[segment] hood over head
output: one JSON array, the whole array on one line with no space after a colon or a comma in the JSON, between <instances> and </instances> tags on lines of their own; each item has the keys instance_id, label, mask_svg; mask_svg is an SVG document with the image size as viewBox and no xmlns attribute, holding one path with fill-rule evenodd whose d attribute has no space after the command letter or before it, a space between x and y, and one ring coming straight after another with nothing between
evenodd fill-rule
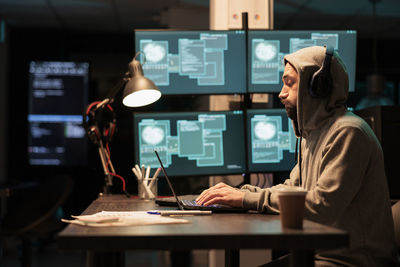
<instances>
[{"instance_id":1,"label":"hood over head","mask_svg":"<svg viewBox=\"0 0 400 267\"><path fill-rule=\"evenodd\" d=\"M325 57L326 47L314 46L301 49L284 57L285 64L290 63L296 70L299 75L299 84L297 102L297 122L293 120L295 131L297 136L307 137L311 131L318 128L330 119L346 112L346 103L348 95L348 75L344 64L336 52L334 52L331 63L330 70L332 81L332 90L326 97L320 98L315 98L310 95L309 90L310 81L312 76L323 64Z\"/></svg>"}]
</instances>

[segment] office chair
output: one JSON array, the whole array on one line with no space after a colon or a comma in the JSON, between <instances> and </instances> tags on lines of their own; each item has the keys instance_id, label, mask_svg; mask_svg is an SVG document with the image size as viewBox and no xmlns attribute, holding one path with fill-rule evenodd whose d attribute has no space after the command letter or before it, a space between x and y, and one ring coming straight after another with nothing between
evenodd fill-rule
<instances>
[{"instance_id":1,"label":"office chair","mask_svg":"<svg viewBox=\"0 0 400 267\"><path fill-rule=\"evenodd\" d=\"M30 267L32 260L32 241L39 238L47 237L63 228L64 224L56 217L56 212L67 200L73 188L73 181L71 177L67 176L56 176L48 179L30 190L26 190L21 194L13 194L8 200L8 204L7 211L0 225L0 235L4 237L15 237L20 240L22 245L21 250L21 266L26 267Z\"/></svg>"},{"instance_id":2,"label":"office chair","mask_svg":"<svg viewBox=\"0 0 400 267\"><path fill-rule=\"evenodd\" d=\"M397 201L396 203L392 205L392 211L394 226L395 238L398 251L400 251L400 201Z\"/></svg>"}]
</instances>

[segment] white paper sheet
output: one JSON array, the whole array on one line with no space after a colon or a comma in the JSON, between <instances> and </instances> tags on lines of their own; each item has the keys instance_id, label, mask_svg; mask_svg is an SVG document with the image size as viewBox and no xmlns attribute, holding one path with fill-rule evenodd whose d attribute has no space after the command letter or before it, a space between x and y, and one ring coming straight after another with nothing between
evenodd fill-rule
<instances>
[{"instance_id":1,"label":"white paper sheet","mask_svg":"<svg viewBox=\"0 0 400 267\"><path fill-rule=\"evenodd\" d=\"M63 222L86 226L95 227L125 226L145 225L168 224L174 224L187 223L191 222L188 220L153 214L149 214L145 211L103 211L95 214L89 215L72 216L76 220L70 220L62 219ZM109 217L110 221L104 220L104 219Z\"/></svg>"}]
</instances>

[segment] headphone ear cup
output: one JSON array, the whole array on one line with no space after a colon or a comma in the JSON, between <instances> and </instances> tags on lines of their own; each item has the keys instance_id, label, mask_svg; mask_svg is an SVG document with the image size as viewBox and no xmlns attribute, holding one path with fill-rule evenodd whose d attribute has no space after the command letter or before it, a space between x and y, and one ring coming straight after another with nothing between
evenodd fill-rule
<instances>
[{"instance_id":1,"label":"headphone ear cup","mask_svg":"<svg viewBox=\"0 0 400 267\"><path fill-rule=\"evenodd\" d=\"M310 82L309 91L310 95L314 98L323 98L329 95L332 89L332 79L330 73L326 73L328 72L320 69L315 73L313 75Z\"/></svg>"}]
</instances>

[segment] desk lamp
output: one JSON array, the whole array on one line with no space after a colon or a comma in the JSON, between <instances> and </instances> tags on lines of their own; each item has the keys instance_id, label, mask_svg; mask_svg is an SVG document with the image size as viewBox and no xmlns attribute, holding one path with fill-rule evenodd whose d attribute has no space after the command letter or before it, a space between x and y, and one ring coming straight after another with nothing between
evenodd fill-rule
<instances>
[{"instance_id":1,"label":"desk lamp","mask_svg":"<svg viewBox=\"0 0 400 267\"><path fill-rule=\"evenodd\" d=\"M111 89L108 97L101 101L96 101L88 105L83 117L83 124L89 138L94 144L98 145L98 150L105 176L105 182L103 194L109 194L112 183L112 178L116 177L122 180L124 194L127 194L125 187L125 182L124 178L118 175L115 171L111 161L110 151L108 145L111 141L116 127L116 115L111 105L114 101L114 96L124 87L122 103L126 106L131 107L142 107L154 103L161 97L161 93L157 86L150 80L143 75L143 70L141 64L136 58L140 52L138 52L129 64L129 70L117 84Z\"/></svg>"}]
</instances>

